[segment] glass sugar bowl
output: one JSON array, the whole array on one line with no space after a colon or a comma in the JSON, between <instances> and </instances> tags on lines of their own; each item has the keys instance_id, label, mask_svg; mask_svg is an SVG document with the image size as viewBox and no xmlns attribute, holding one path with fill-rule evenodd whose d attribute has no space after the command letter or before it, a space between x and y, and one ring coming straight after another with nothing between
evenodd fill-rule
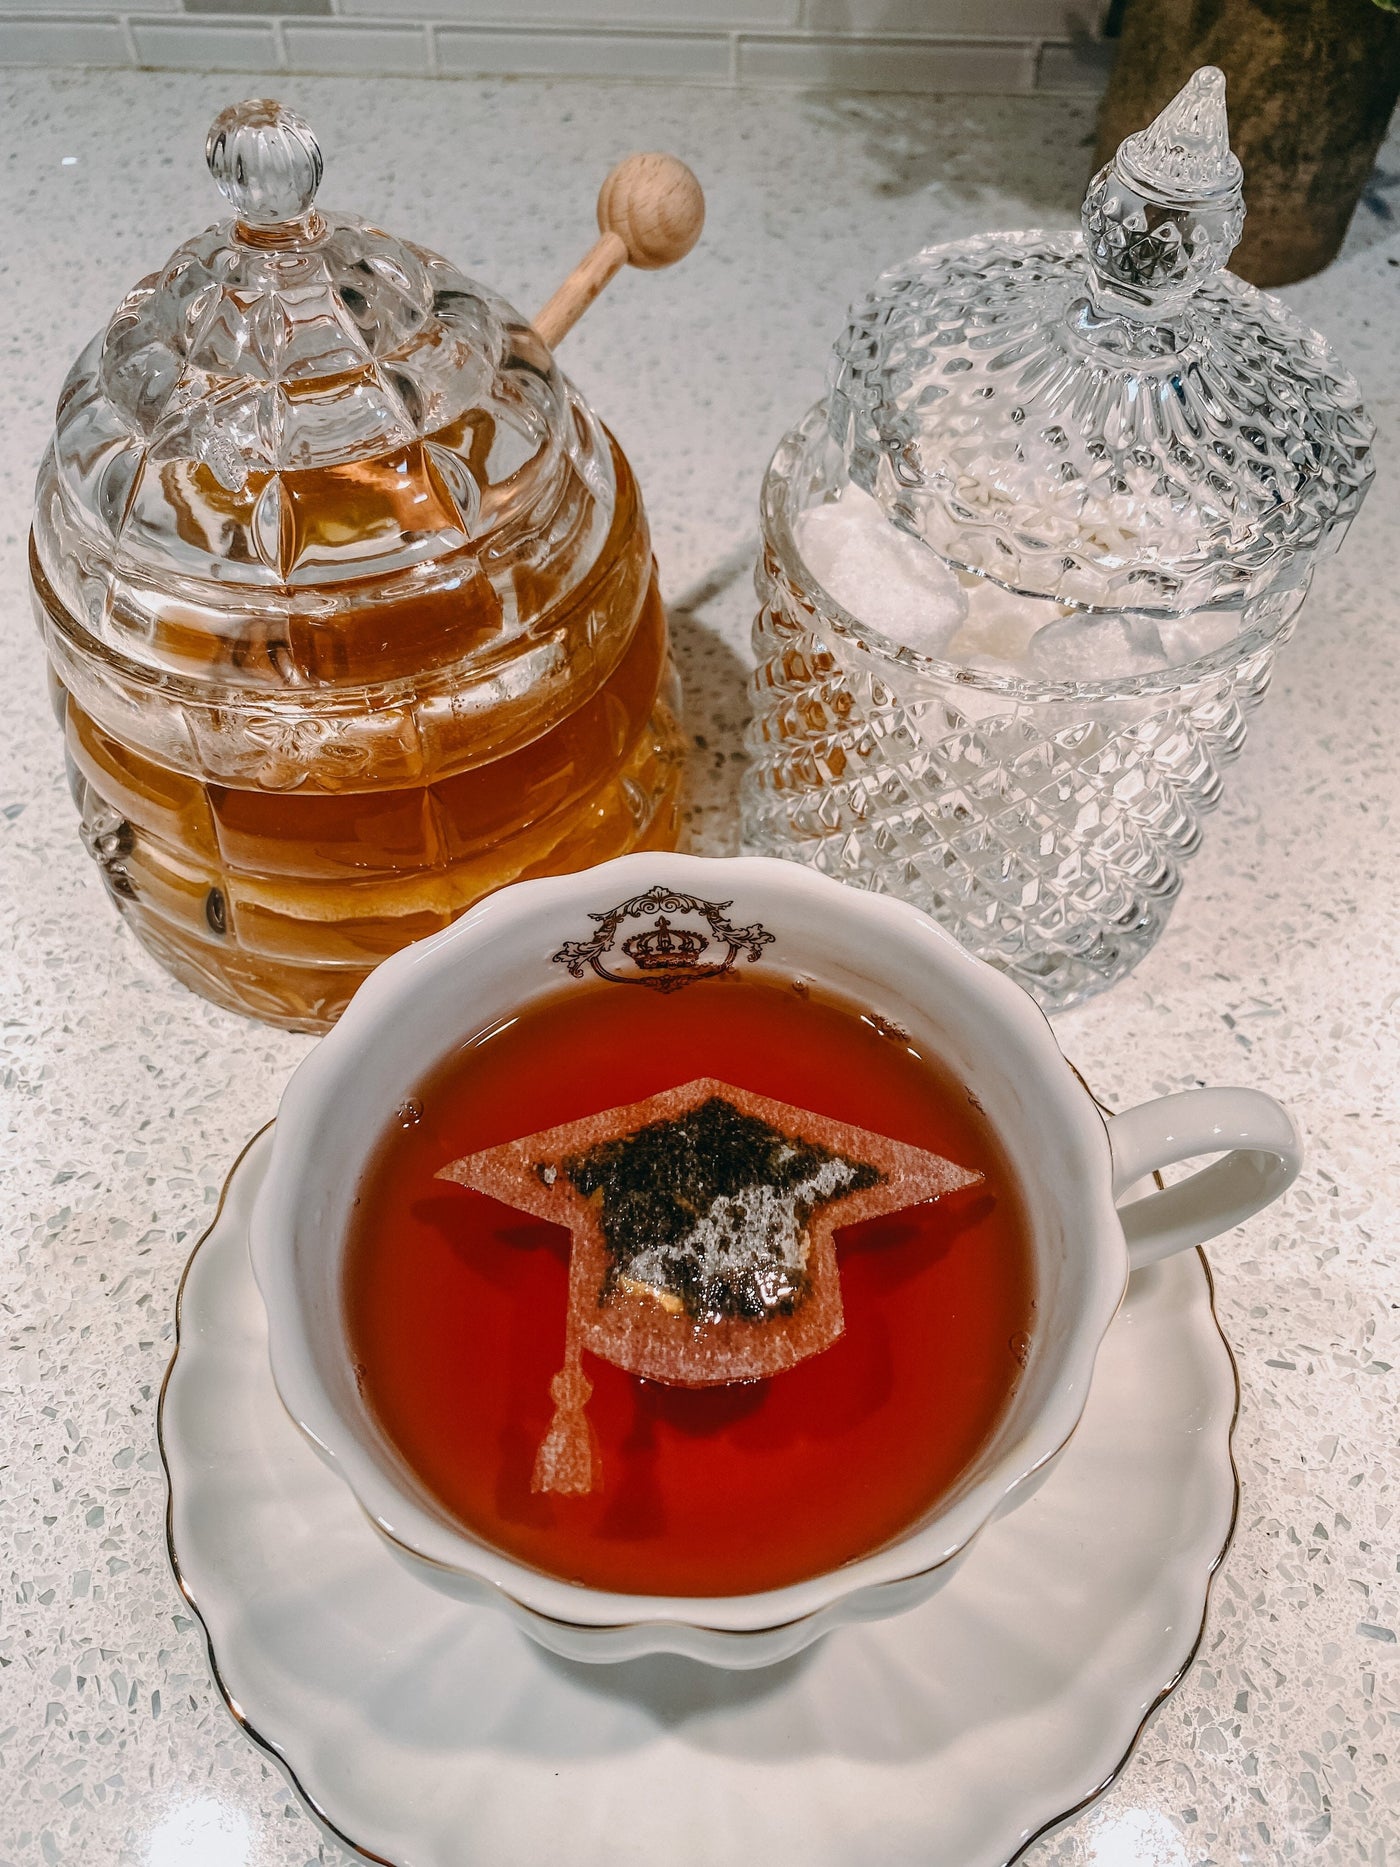
<instances>
[{"instance_id":1,"label":"glass sugar bowl","mask_svg":"<svg viewBox=\"0 0 1400 1867\"><path fill-rule=\"evenodd\" d=\"M182 245L162 271L138 283L69 373L37 487L30 570L86 844L141 941L182 980L219 1003L294 1029L324 1029L381 957L445 925L483 895L518 878L577 869L636 848L674 846L681 749L666 626L640 496L625 458L524 316L438 256L314 203L322 159L307 125L275 104L249 102L222 113L209 135L208 164L234 215Z\"/></svg>"},{"instance_id":2,"label":"glass sugar bowl","mask_svg":"<svg viewBox=\"0 0 1400 1867\"><path fill-rule=\"evenodd\" d=\"M781 442L763 485L753 717L743 800L745 845L914 902L1054 1009L1112 985L1160 936L1201 833L1322 555L1338 544L1369 486L1372 431L1355 386L1323 341L1281 305L1222 269L1242 230L1241 168L1229 150L1222 74L1207 67L1091 183L1079 234L1000 234L927 250L884 275L836 345L832 394Z\"/></svg>"}]
</instances>

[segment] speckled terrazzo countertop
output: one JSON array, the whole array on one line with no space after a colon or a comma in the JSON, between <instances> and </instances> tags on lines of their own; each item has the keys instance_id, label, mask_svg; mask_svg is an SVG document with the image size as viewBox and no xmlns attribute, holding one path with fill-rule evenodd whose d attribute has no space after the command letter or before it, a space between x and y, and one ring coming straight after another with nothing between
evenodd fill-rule
<instances>
[{"instance_id":1,"label":"speckled terrazzo countertop","mask_svg":"<svg viewBox=\"0 0 1400 1867\"><path fill-rule=\"evenodd\" d=\"M66 364L132 283L218 210L200 155L207 122L224 102L272 87L256 77L24 73L0 82L0 610L5 666L0 754L0 1070L6 1175L0 1272L0 1867L208 1867L184 1806L221 1809L219 1867L345 1863L227 1717L166 1566L155 1412L180 1270L242 1142L267 1119L308 1040L268 1032L197 1001L148 962L118 923L78 842L23 581L31 483ZM1388 239L1384 195L1363 212L1341 264L1287 296L1340 345L1382 427L1378 483L1340 558L1324 568L1164 940L1125 985L1058 1022L1062 1044L1106 1098L1121 1105L1204 1081L1254 1083L1287 1101L1310 1143L1307 1174L1283 1202L1213 1248L1223 1322L1240 1355L1242 1513L1197 1664L1106 1799L1028 1858L1043 1867L1200 1867L1300 1861L1383 1867L1400 1859L1400 1521L1397 1191L1400 1186L1400 690L1400 346L1400 238ZM315 124L328 156L326 196L444 252L527 309L541 302L587 239L597 179L626 147L675 147L704 177L711 203L706 243L678 273L624 280L567 342L566 366L620 435L644 486L689 695L696 846L732 848L758 476L778 436L821 390L826 350L848 301L884 266L928 240L1074 219L1092 113L1072 100L825 98L596 84L292 81L277 86Z\"/></svg>"}]
</instances>

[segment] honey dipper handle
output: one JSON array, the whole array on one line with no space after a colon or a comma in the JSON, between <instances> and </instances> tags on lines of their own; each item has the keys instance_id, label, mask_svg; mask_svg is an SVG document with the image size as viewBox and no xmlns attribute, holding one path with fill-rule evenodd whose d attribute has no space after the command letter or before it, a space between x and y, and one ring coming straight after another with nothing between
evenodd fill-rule
<instances>
[{"instance_id":1,"label":"honey dipper handle","mask_svg":"<svg viewBox=\"0 0 1400 1867\"><path fill-rule=\"evenodd\" d=\"M643 269L659 269L677 262L693 248L703 227L705 209L702 188L689 168L673 156L655 153L630 154L609 173L599 192L597 214L601 237L567 277L535 318L535 326L551 349L562 339L625 263Z\"/></svg>"}]
</instances>

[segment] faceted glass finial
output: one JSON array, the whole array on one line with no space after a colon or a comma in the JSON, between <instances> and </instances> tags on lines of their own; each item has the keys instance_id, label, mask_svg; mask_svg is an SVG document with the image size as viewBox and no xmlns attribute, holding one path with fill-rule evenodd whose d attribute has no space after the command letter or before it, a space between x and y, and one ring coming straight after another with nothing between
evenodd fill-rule
<instances>
[{"instance_id":1,"label":"faceted glass finial","mask_svg":"<svg viewBox=\"0 0 1400 1867\"><path fill-rule=\"evenodd\" d=\"M1097 311L1165 327L1209 277L1223 269L1241 234L1244 215L1241 166L1229 149L1224 76L1216 67L1202 67L1150 126L1127 138L1091 183L1081 214L1090 266L1090 294Z\"/></svg>"},{"instance_id":2,"label":"faceted glass finial","mask_svg":"<svg viewBox=\"0 0 1400 1867\"><path fill-rule=\"evenodd\" d=\"M1242 169L1229 146L1225 75L1213 65L1199 68L1149 127L1128 137L1118 151L1118 162L1133 180L1155 194L1179 200L1201 201L1240 190Z\"/></svg>"},{"instance_id":3,"label":"faceted glass finial","mask_svg":"<svg viewBox=\"0 0 1400 1867\"><path fill-rule=\"evenodd\" d=\"M245 225L266 229L302 219L309 213L323 173L320 147L305 120L272 99L244 100L222 111L211 127L206 146L206 161L218 187Z\"/></svg>"}]
</instances>

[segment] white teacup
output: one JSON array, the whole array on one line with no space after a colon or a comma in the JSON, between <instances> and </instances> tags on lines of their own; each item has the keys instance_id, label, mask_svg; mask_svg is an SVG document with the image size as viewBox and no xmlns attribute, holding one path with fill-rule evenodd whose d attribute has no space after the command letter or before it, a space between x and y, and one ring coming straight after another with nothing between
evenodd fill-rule
<instances>
[{"instance_id":1,"label":"white teacup","mask_svg":"<svg viewBox=\"0 0 1400 1867\"><path fill-rule=\"evenodd\" d=\"M1084 1406L1097 1349L1120 1302L1129 1271L1231 1228L1283 1192L1300 1168L1300 1142L1286 1113L1269 1097L1248 1089L1202 1089L1162 1098L1105 1120L1029 996L902 901L849 889L787 861L636 854L577 875L518 883L489 898L448 929L386 961L361 988L339 1023L300 1066L282 1098L271 1161L252 1221L253 1264L269 1315L273 1375L286 1407L405 1564L446 1594L499 1606L539 1643L572 1659L621 1660L663 1650L730 1667L760 1666L791 1655L839 1623L885 1617L917 1604L948 1580L985 1525L1030 1497L1072 1437ZM895 1540L827 1574L761 1593L700 1598L618 1594L571 1583L516 1562L447 1516L386 1441L357 1390L343 1316L342 1268L356 1183L395 1110L439 1060L471 1034L579 977L633 977L659 965L691 978L686 990L723 990L700 975L714 969L809 978L877 1010L946 1062L976 1095L1012 1162L1032 1220L1039 1319L1026 1368L999 1428L957 1485ZM1114 1204L1154 1170L1194 1157L1225 1156L1172 1187ZM663 912L673 932L663 952L639 939Z\"/></svg>"}]
</instances>

